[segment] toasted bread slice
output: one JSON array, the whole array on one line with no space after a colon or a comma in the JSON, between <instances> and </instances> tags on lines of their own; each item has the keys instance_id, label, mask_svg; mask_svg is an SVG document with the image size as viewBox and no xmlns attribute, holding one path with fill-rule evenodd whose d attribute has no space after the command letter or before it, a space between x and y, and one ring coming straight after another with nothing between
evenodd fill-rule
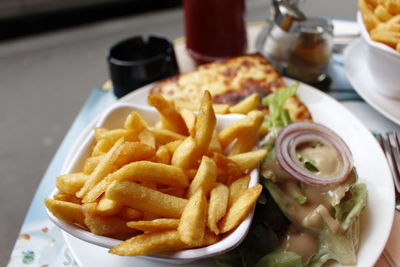
<instances>
[{"instance_id":1,"label":"toasted bread slice","mask_svg":"<svg viewBox=\"0 0 400 267\"><path fill-rule=\"evenodd\" d=\"M251 54L202 65L192 72L182 74L160 81L151 89L151 93L161 94L168 99L174 100L177 107L193 109L194 110L198 108L203 91L209 90L213 97L213 103L234 105L255 92L259 93L261 98L286 87L282 77L268 61L267 59L260 54ZM306 120L310 120L311 116L306 106L298 98L291 98L286 104L293 121Z\"/></svg>"}]
</instances>

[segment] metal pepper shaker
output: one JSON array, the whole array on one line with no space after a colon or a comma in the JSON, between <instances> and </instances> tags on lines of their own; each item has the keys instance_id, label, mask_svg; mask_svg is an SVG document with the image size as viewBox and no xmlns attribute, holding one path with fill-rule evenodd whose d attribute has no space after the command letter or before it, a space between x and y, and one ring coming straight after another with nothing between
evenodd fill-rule
<instances>
[{"instance_id":1,"label":"metal pepper shaker","mask_svg":"<svg viewBox=\"0 0 400 267\"><path fill-rule=\"evenodd\" d=\"M289 63L285 74L296 79L309 83L317 83L321 82L326 78L326 74L331 55L333 48L333 26L329 20L324 18L309 18L305 21L298 24L294 30L298 37L291 44L289 56Z\"/></svg>"}]
</instances>

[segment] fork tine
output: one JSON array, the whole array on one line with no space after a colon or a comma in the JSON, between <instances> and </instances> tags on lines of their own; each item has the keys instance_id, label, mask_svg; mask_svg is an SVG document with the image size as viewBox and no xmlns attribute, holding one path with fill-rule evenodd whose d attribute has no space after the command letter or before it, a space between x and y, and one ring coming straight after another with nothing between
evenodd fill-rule
<instances>
[{"instance_id":1,"label":"fork tine","mask_svg":"<svg viewBox=\"0 0 400 267\"><path fill-rule=\"evenodd\" d=\"M390 134L388 133L386 134L388 149L387 151L388 155L386 156L390 156L390 161L389 159L392 168L393 176L395 184L397 191L398 195L400 192L400 171L399 173L400 166L399 168L400 162L399 164L400 158L400 147L399 140L398 136L396 132L394 132ZM394 143L392 145L392 138Z\"/></svg>"},{"instance_id":2,"label":"fork tine","mask_svg":"<svg viewBox=\"0 0 400 267\"><path fill-rule=\"evenodd\" d=\"M384 151L386 157L386 149L384 144L384 140L381 134L377 134L379 143L383 151Z\"/></svg>"}]
</instances>

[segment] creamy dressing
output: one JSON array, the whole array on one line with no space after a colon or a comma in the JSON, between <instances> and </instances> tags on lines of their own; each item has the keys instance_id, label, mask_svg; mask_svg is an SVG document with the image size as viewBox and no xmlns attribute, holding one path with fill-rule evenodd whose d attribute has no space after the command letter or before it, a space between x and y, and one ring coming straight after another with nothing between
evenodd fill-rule
<instances>
[{"instance_id":1,"label":"creamy dressing","mask_svg":"<svg viewBox=\"0 0 400 267\"><path fill-rule=\"evenodd\" d=\"M332 188L322 187L318 187L304 186L301 189L299 182L293 179L294 180L287 180L286 182L277 184L280 189L287 204L287 215L292 222L297 225L306 228L309 226L304 224L304 219L315 211L320 205L324 206L328 210L324 217L329 216L334 213L334 209L330 203L330 198L327 192ZM300 195L306 197L307 201L303 204L299 204L297 198ZM325 226L325 222L319 215L317 220L320 222L313 224L315 225L319 224L321 227ZM321 229L312 229L316 227L310 227L310 230L314 230L316 231ZM341 185L336 185L337 188Z\"/></svg>"},{"instance_id":2,"label":"creamy dressing","mask_svg":"<svg viewBox=\"0 0 400 267\"><path fill-rule=\"evenodd\" d=\"M296 226L291 226L288 231L281 245L281 248L286 251L292 251L302 256L303 262L308 263L311 258L314 254L318 252L319 246L319 242L318 237L314 234L308 231L304 231L295 227Z\"/></svg>"},{"instance_id":3,"label":"creamy dressing","mask_svg":"<svg viewBox=\"0 0 400 267\"><path fill-rule=\"evenodd\" d=\"M282 245L284 249L293 251L301 255L305 264L318 250L319 246L319 242L316 237L316 233L324 229L328 228L334 233L340 231L340 224L334 217L335 212L334 208L346 194L350 185L354 183L356 179L356 174L354 169L344 183L340 184L332 184L324 186L310 186L302 184L296 179L278 179L276 184L283 193L283 197L286 203L286 214L292 223L295 230L292 229L288 231ZM299 195L304 196L306 200L305 204L300 204L297 199Z\"/></svg>"},{"instance_id":4,"label":"creamy dressing","mask_svg":"<svg viewBox=\"0 0 400 267\"><path fill-rule=\"evenodd\" d=\"M301 163L308 162L312 163L318 170L315 174L324 177L331 176L339 172L343 166L342 162L339 160L339 156L336 150L332 147L326 144L318 143L305 143L296 148L296 152L302 157Z\"/></svg>"}]
</instances>

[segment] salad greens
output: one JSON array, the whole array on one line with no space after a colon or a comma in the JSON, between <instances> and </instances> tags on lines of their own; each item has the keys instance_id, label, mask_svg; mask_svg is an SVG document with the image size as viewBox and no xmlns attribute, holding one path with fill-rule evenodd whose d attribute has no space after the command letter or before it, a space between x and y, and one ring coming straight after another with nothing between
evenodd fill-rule
<instances>
[{"instance_id":1,"label":"salad greens","mask_svg":"<svg viewBox=\"0 0 400 267\"><path fill-rule=\"evenodd\" d=\"M255 266L256 267L263 267L267 266L276 267L301 267L305 266L303 265L301 256L291 251L285 251L277 250L273 252L264 256Z\"/></svg>"},{"instance_id":2,"label":"salad greens","mask_svg":"<svg viewBox=\"0 0 400 267\"><path fill-rule=\"evenodd\" d=\"M261 172L260 182L264 188L257 202L253 221L249 233L241 244L232 251L214 258L215 263L219 267L319 267L330 260L335 260L344 265L354 265L357 261L356 253L358 245L359 216L366 205L367 193L365 184L355 184L357 176L354 169L354 178L349 178L341 187L335 199L329 201L329 210L333 211L331 215L339 225L339 231L333 231L331 226L325 219L321 219L325 224L318 230L312 229L313 234L319 242L316 253L306 260L301 255L289 250L285 250L281 244L289 229L295 221L290 212L310 204L306 192L311 188L298 180L297 185L297 191L289 193L280 187L278 178L283 174L276 165L276 155L274 145L274 140L281 129L292 122L288 110L284 108L285 101L295 95L298 85L297 83L290 87L267 96L262 100L262 104L268 108L269 114L263 122L268 126L272 140L265 142L264 147L268 150L268 154L261 163ZM299 159L310 172L318 172L317 168L312 162Z\"/></svg>"},{"instance_id":3,"label":"salad greens","mask_svg":"<svg viewBox=\"0 0 400 267\"><path fill-rule=\"evenodd\" d=\"M295 95L297 89L299 84L297 83L283 90L280 90L263 98L262 101L262 105L268 107L269 115L265 119L264 124L265 122L270 130L277 132L278 131L292 122L289 114L288 110L284 108L285 102L291 97Z\"/></svg>"}]
</instances>

